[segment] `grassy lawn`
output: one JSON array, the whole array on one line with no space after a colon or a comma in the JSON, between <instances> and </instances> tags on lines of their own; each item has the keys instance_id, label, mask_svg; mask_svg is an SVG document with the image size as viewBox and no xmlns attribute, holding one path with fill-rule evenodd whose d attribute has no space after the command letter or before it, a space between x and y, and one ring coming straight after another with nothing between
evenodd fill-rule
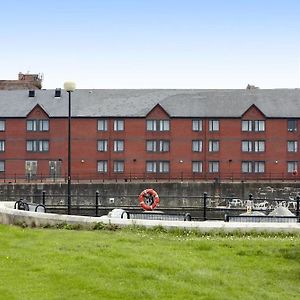
<instances>
[{"instance_id":1,"label":"grassy lawn","mask_svg":"<svg viewBox=\"0 0 300 300\"><path fill-rule=\"evenodd\" d=\"M165 232L160 228L149 230L138 228L131 228L113 231L105 230L90 231L58 229L34 229L0 225L0 299L40 299L210 299L299 299L300 291L300 235L261 236L253 235L202 235L191 232Z\"/></svg>"}]
</instances>

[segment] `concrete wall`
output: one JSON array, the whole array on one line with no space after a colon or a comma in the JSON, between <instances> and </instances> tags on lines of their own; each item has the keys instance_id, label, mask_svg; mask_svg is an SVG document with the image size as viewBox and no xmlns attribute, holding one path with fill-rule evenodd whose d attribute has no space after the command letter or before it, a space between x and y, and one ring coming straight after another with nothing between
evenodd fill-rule
<instances>
[{"instance_id":1,"label":"concrete wall","mask_svg":"<svg viewBox=\"0 0 300 300\"><path fill-rule=\"evenodd\" d=\"M112 183L72 184L72 202L74 205L79 204L94 204L96 191L99 191L100 198L99 198L101 206L107 206L138 205L138 196L145 188L153 188L158 192L161 201L160 206L168 207L193 206L199 205L200 197L205 192L214 197L235 197L243 199L248 199L249 192L253 194L255 198L283 199L288 200L295 197L300 192L300 188L299 184L295 182L291 183L199 183L192 182L174 183L127 183ZM66 204L66 200L67 184L14 184L0 184L0 201L15 201L21 198L25 199L29 202L33 202L38 203L42 202L42 192L46 191L46 205Z\"/></svg>"}]
</instances>

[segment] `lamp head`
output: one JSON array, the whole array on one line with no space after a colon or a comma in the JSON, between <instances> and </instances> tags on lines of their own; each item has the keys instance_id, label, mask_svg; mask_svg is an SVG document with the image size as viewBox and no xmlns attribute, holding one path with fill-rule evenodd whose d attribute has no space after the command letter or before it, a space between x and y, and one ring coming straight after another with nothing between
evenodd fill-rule
<instances>
[{"instance_id":1,"label":"lamp head","mask_svg":"<svg viewBox=\"0 0 300 300\"><path fill-rule=\"evenodd\" d=\"M76 86L75 82L71 81L66 81L64 84L64 89L69 92L73 92L76 88Z\"/></svg>"}]
</instances>

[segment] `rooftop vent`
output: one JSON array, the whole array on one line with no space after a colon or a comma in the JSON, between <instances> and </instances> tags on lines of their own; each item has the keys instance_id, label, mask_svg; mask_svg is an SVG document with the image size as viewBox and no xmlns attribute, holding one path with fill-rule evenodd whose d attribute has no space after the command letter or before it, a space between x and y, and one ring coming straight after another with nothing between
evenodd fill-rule
<instances>
[{"instance_id":1,"label":"rooftop vent","mask_svg":"<svg viewBox=\"0 0 300 300\"><path fill-rule=\"evenodd\" d=\"M28 98L29 97L35 97L35 90L29 90Z\"/></svg>"},{"instance_id":2,"label":"rooftop vent","mask_svg":"<svg viewBox=\"0 0 300 300\"><path fill-rule=\"evenodd\" d=\"M55 98L60 98L61 96L61 89L60 88L56 88L55 91Z\"/></svg>"},{"instance_id":3,"label":"rooftop vent","mask_svg":"<svg viewBox=\"0 0 300 300\"><path fill-rule=\"evenodd\" d=\"M260 88L258 87L257 87L254 85L252 85L248 84L246 88L248 90L255 90Z\"/></svg>"}]
</instances>

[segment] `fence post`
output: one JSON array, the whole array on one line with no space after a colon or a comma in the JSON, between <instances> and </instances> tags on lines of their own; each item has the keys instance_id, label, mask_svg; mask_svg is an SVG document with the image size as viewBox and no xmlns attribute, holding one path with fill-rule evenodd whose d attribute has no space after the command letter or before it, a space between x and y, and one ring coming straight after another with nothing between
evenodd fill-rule
<instances>
[{"instance_id":1,"label":"fence post","mask_svg":"<svg viewBox=\"0 0 300 300\"><path fill-rule=\"evenodd\" d=\"M206 215L207 201L207 192L204 192L203 197L203 220L205 221L207 220Z\"/></svg>"},{"instance_id":2,"label":"fence post","mask_svg":"<svg viewBox=\"0 0 300 300\"><path fill-rule=\"evenodd\" d=\"M297 215L298 221L299 222L300 222L299 215L300 217L299 212L300 207L299 209L300 203L300 195L298 194L296 198L297 200L296 217Z\"/></svg>"},{"instance_id":3,"label":"fence post","mask_svg":"<svg viewBox=\"0 0 300 300\"><path fill-rule=\"evenodd\" d=\"M45 205L45 198L46 192L44 191L42 191L42 204Z\"/></svg>"},{"instance_id":4,"label":"fence post","mask_svg":"<svg viewBox=\"0 0 300 300\"><path fill-rule=\"evenodd\" d=\"M99 192L97 189L96 193L95 206L95 211L96 209L95 213L95 216L98 217L99 215Z\"/></svg>"}]
</instances>

